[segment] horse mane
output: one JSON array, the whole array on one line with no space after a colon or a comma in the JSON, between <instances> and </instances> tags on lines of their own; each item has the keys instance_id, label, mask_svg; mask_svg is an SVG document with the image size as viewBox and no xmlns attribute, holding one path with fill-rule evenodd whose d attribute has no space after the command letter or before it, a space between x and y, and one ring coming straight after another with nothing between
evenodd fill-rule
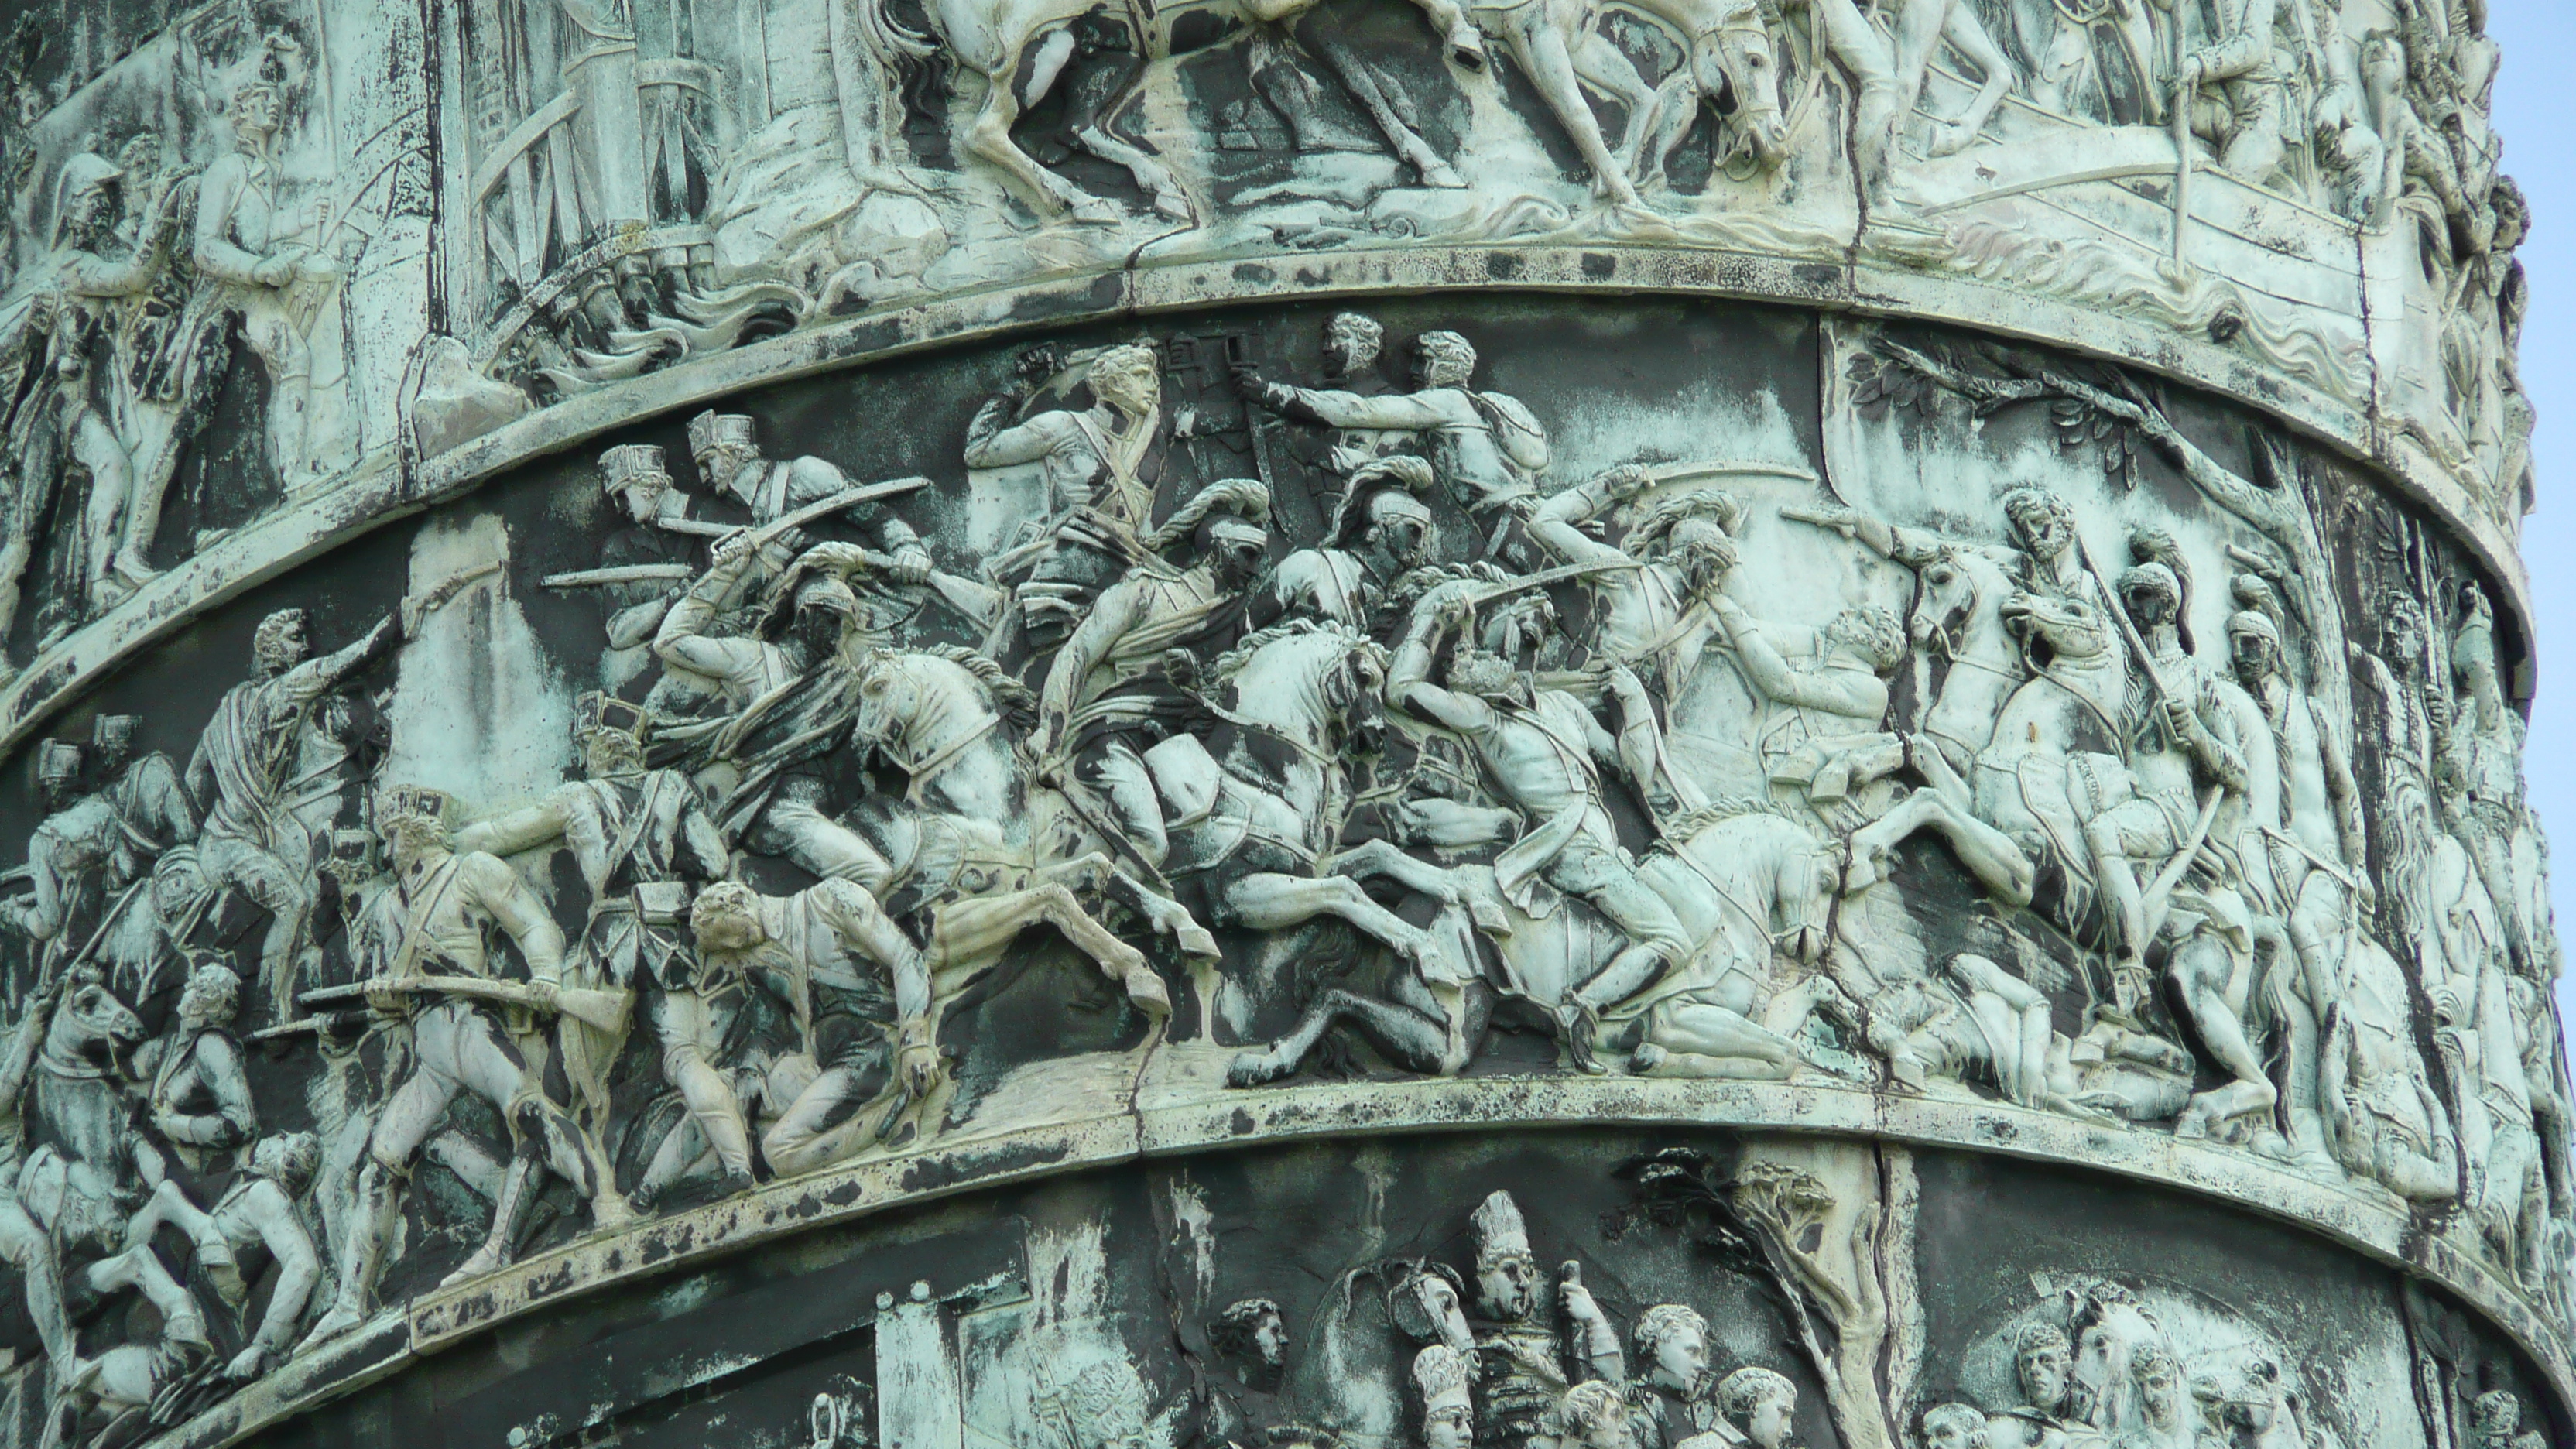
<instances>
[{"instance_id":1,"label":"horse mane","mask_svg":"<svg viewBox=\"0 0 2576 1449\"><path fill-rule=\"evenodd\" d=\"M1024 683L1009 674L995 661L978 651L959 645L938 645L920 651L926 654L965 669L987 690L1005 723L1016 729L1025 730L1035 724L1037 697Z\"/></svg>"},{"instance_id":2,"label":"horse mane","mask_svg":"<svg viewBox=\"0 0 2576 1449\"><path fill-rule=\"evenodd\" d=\"M1238 645L1219 656L1213 667L1212 678L1221 682L1237 676L1261 650L1286 638L1316 634L1330 635L1348 650L1365 653L1383 667L1385 660L1383 647L1335 622L1300 616L1281 620L1247 635Z\"/></svg>"},{"instance_id":3,"label":"horse mane","mask_svg":"<svg viewBox=\"0 0 2576 1449\"><path fill-rule=\"evenodd\" d=\"M1667 824L1663 832L1667 840L1676 842L1687 840L1712 827L1749 815L1767 815L1804 828L1808 823L1794 812L1772 800L1756 797L1721 797L1704 807L1686 813Z\"/></svg>"}]
</instances>

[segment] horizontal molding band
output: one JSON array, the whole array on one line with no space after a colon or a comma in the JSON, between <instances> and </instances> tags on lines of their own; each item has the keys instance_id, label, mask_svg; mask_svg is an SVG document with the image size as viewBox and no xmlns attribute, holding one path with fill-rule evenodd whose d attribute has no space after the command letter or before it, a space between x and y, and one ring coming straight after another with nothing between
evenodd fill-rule
<instances>
[{"instance_id":1,"label":"horizontal molding band","mask_svg":"<svg viewBox=\"0 0 2576 1449\"><path fill-rule=\"evenodd\" d=\"M2298 1227L2447 1289L2499 1327L2528 1354L2563 1402L2576 1402L2576 1363L2548 1323L2510 1283L2452 1238L2475 1231L2460 1214L2416 1215L2388 1194L2318 1180L2234 1150L1992 1101L1903 1095L1848 1086L1547 1076L1350 1082L1237 1091L1221 1085L1231 1048L1171 1044L1047 1064L1067 1087L1048 1098L1074 1104L1060 1119L1001 1130L951 1132L913 1149L768 1184L733 1198L591 1236L539 1253L480 1280L424 1295L315 1353L282 1365L252 1389L154 1441L164 1449L219 1449L505 1324L611 1287L621 1287L789 1237L967 1193L1126 1164L1326 1138L1625 1127L1690 1128L1865 1138L2089 1170L2206 1198Z\"/></svg>"}]
</instances>

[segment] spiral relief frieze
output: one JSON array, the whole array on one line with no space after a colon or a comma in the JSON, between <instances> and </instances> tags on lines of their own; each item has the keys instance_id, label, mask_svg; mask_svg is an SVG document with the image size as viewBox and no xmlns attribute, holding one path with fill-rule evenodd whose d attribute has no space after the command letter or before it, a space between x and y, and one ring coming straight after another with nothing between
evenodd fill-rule
<instances>
[{"instance_id":1,"label":"spiral relief frieze","mask_svg":"<svg viewBox=\"0 0 2576 1449\"><path fill-rule=\"evenodd\" d=\"M2532 625L2516 540L2534 491L2517 347L2527 215L2484 118L2498 60L2479 5L2438 0L1675 0L992 5L986 0L553 0L29 4L0 54L12 248L0 303L0 734L23 770L1 801L0 1059L0 1435L13 1443L955 1446L2529 1448L2567 1441L2576 1392L2576 1192L2545 841L2521 783Z\"/></svg>"}]
</instances>

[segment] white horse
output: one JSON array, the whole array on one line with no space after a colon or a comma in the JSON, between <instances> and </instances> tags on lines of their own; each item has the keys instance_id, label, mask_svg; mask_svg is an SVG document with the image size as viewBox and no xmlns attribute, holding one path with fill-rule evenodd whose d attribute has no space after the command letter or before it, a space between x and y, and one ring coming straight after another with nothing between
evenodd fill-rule
<instances>
[{"instance_id":1,"label":"white horse","mask_svg":"<svg viewBox=\"0 0 2576 1449\"><path fill-rule=\"evenodd\" d=\"M1832 1006L1855 1020L1858 1011L1826 972L1814 970L1782 983L1773 967L1780 955L1813 967L1826 951L1842 855L1794 818L1757 806L1715 808L1674 823L1671 843L1641 861L1638 876L1673 908L1693 946L1683 961L1647 991L1604 1012L1607 1022L1627 1027L1638 1039L1637 1069L1652 1075L1786 1080L1807 1066L1796 1039L1815 1010ZM1439 867L1377 840L1336 857L1332 869L1354 876L1382 876L1470 913L1497 951L1500 993L1526 1001L1549 1016L1627 944L1622 935L1579 901L1562 901L1538 916L1501 891L1491 866ZM1384 1012L1329 996L1290 1034L1263 1051L1238 1057L1232 1076L1239 1083L1271 1080L1292 1073L1323 1030L1338 1020L1352 1020L1376 1041L1384 1029Z\"/></svg>"},{"instance_id":2,"label":"white horse","mask_svg":"<svg viewBox=\"0 0 2576 1449\"><path fill-rule=\"evenodd\" d=\"M889 14L885 0L863 0L853 8L859 40L888 72L947 54L982 79L986 93L963 138L963 150L1001 169L1044 216L1111 225L1123 219L1120 208L1039 165L1010 134L1020 117L1053 90L1078 48L1072 25L1099 10L1096 0L936 0L925 6L931 34L909 32ZM1179 0L1176 4L1123 6L1118 14L1133 27L1140 61L1163 61L1190 48L1175 43L1176 24L1183 16L1213 15L1252 27L1279 26L1318 6L1322 0ZM1162 214L1186 223L1196 211L1179 182L1158 158L1110 133L1109 125L1135 91L1132 79L1074 123L1074 137L1083 148L1128 171ZM1325 56L1372 119L1432 186L1456 179L1396 115L1373 80L1351 69L1327 45ZM1472 68L1483 64L1482 41L1448 0L1419 0L1457 61Z\"/></svg>"}]
</instances>

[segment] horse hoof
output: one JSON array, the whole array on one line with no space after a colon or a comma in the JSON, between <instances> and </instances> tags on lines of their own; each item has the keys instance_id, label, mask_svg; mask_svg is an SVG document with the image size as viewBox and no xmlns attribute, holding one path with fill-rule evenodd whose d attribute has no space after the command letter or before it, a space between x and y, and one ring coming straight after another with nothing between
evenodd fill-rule
<instances>
[{"instance_id":1,"label":"horse hoof","mask_svg":"<svg viewBox=\"0 0 2576 1449\"><path fill-rule=\"evenodd\" d=\"M496 1271L505 1264L502 1255L488 1246L479 1249L457 1268L440 1281L439 1287L450 1287Z\"/></svg>"},{"instance_id":2,"label":"horse hoof","mask_svg":"<svg viewBox=\"0 0 2576 1449\"><path fill-rule=\"evenodd\" d=\"M1244 1088L1266 1085L1287 1074L1284 1066L1277 1060L1275 1051L1258 1053L1250 1052L1239 1053L1229 1065L1227 1080L1229 1087Z\"/></svg>"},{"instance_id":3,"label":"horse hoof","mask_svg":"<svg viewBox=\"0 0 2576 1449\"><path fill-rule=\"evenodd\" d=\"M1658 1045L1648 1042L1639 1045L1630 1055L1629 1070L1632 1075L1650 1075L1669 1059L1669 1053Z\"/></svg>"},{"instance_id":4,"label":"horse hoof","mask_svg":"<svg viewBox=\"0 0 2576 1449\"><path fill-rule=\"evenodd\" d=\"M1195 221L1194 213L1186 198L1175 192L1158 192L1154 199L1154 207L1157 212L1170 219L1185 223Z\"/></svg>"},{"instance_id":5,"label":"horse hoof","mask_svg":"<svg viewBox=\"0 0 2576 1449\"><path fill-rule=\"evenodd\" d=\"M1466 189L1467 183L1456 170L1444 162L1435 162L1421 169L1420 180L1425 187L1436 189Z\"/></svg>"},{"instance_id":6,"label":"horse hoof","mask_svg":"<svg viewBox=\"0 0 2576 1449\"><path fill-rule=\"evenodd\" d=\"M337 1307L325 1315L305 1336L298 1344L296 1352L302 1353L356 1328L363 1320L360 1314L346 1307Z\"/></svg>"}]
</instances>

